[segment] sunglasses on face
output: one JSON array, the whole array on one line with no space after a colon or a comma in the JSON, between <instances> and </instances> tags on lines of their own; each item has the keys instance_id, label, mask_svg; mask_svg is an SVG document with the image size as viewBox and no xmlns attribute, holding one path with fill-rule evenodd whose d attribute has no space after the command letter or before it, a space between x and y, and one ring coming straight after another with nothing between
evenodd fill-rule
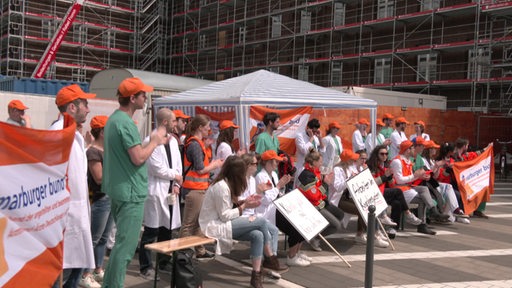
<instances>
[{"instance_id":1,"label":"sunglasses on face","mask_svg":"<svg viewBox=\"0 0 512 288\"><path fill-rule=\"evenodd\" d=\"M380 152L379 155L383 155L386 156L390 153L384 152Z\"/></svg>"}]
</instances>

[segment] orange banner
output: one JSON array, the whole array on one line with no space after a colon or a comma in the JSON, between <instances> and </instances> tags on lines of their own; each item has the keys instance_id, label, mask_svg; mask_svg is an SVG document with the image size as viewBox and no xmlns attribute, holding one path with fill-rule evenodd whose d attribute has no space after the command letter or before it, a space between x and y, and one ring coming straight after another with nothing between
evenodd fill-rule
<instances>
[{"instance_id":1,"label":"orange banner","mask_svg":"<svg viewBox=\"0 0 512 288\"><path fill-rule=\"evenodd\" d=\"M70 196L66 186L66 174L70 150L75 136L76 126L74 122L63 130L57 131L44 131L15 126L0 122L0 172L3 181L0 187L0 287L51 287L62 270L63 260L63 233L65 226L65 220L69 207Z\"/></svg>"},{"instance_id":2,"label":"orange banner","mask_svg":"<svg viewBox=\"0 0 512 288\"><path fill-rule=\"evenodd\" d=\"M490 195L494 193L494 165L493 148L491 144L484 152L474 159L455 163L453 167L454 172L464 206L464 211L469 214L476 210L481 203L482 202L486 202L490 200Z\"/></svg>"},{"instance_id":3,"label":"orange banner","mask_svg":"<svg viewBox=\"0 0 512 288\"><path fill-rule=\"evenodd\" d=\"M284 151L289 155L294 155L296 150L295 143L295 138L298 133L304 131L307 123L312 112L312 107L303 107L299 108L282 110L280 109L273 109L260 106L251 106L250 111L250 115L252 126L250 134L252 139L257 129L257 123L262 121L265 114L269 112L274 112L280 115L280 121L281 125L276 132L280 143L280 149Z\"/></svg>"}]
</instances>

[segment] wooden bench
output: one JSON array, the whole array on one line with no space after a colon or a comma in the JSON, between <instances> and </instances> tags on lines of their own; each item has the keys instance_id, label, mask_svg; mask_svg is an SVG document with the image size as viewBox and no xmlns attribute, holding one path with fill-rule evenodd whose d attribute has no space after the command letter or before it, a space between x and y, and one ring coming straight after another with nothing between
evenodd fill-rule
<instances>
[{"instance_id":1,"label":"wooden bench","mask_svg":"<svg viewBox=\"0 0 512 288\"><path fill-rule=\"evenodd\" d=\"M145 248L149 250L157 253L156 266L154 270L155 271L154 286L152 287L156 288L157 284L158 266L158 261L159 259L158 254L170 255L174 252L180 250L191 248L196 246L215 243L216 239L199 236L189 236L187 237L179 238L165 241L148 244L145 245ZM173 283L173 282L174 272L171 278L171 288ZM172 259L173 263L175 258L174 256ZM174 267L174 265L171 266Z\"/></svg>"}]
</instances>

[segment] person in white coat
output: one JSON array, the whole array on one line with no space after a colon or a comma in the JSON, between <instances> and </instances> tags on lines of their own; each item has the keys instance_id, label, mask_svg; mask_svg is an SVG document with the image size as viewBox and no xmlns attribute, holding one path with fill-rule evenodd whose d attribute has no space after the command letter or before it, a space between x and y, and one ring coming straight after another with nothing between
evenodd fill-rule
<instances>
[{"instance_id":1,"label":"person in white coat","mask_svg":"<svg viewBox=\"0 0 512 288\"><path fill-rule=\"evenodd\" d=\"M141 238L139 249L139 254L140 274L143 278L150 279L154 278L154 271L151 262L151 252L145 248L145 245L158 241L165 241L171 239L171 229L180 227L179 225L171 226L171 214L173 209L179 209L179 205L173 205L178 197L180 185L182 184L182 164L177 139L174 137L169 137L169 143L162 145L156 147L147 161L148 169L148 196L145 201L144 206L144 217L143 219L144 231ZM176 118L174 113L167 108L162 108L157 112L156 117L158 126L163 126L169 134L175 129L176 123ZM157 263L160 272L170 273L171 269L170 267L169 258L162 259L161 263ZM149 137L147 137L143 143L149 142ZM178 213L173 213L173 216L179 216L179 210ZM172 222L178 222L176 218Z\"/></svg>"},{"instance_id":2,"label":"person in white coat","mask_svg":"<svg viewBox=\"0 0 512 288\"><path fill-rule=\"evenodd\" d=\"M354 130L352 137L352 146L353 152L357 152L365 149L365 140L367 137L367 133L366 129L370 124L368 120L364 118L362 118L355 124L356 126L356 130Z\"/></svg>"},{"instance_id":3,"label":"person in white coat","mask_svg":"<svg viewBox=\"0 0 512 288\"><path fill-rule=\"evenodd\" d=\"M377 118L376 123L376 127L377 133L375 133L376 135L376 143L373 142L372 138L373 132L370 132L366 138L365 143L365 148L367 153L370 154L376 146L380 145L384 145L388 146L391 142L390 139L385 139L384 135L380 133L385 125L383 121Z\"/></svg>"},{"instance_id":4,"label":"person in white coat","mask_svg":"<svg viewBox=\"0 0 512 288\"><path fill-rule=\"evenodd\" d=\"M322 138L323 146L324 144L325 150L323 154L322 153L323 162L322 166L325 174L329 174L332 170L334 166L338 163L340 159L339 156L343 150L343 147L341 139L337 134L338 134L342 126L336 121L329 123L329 124L326 136Z\"/></svg>"},{"instance_id":5,"label":"person in white coat","mask_svg":"<svg viewBox=\"0 0 512 288\"><path fill-rule=\"evenodd\" d=\"M55 102L60 112L69 114L75 120L77 127L69 158L67 177L67 182L70 194L70 202L69 211L66 217L66 228L64 234L63 275L61 284L59 277L55 282L53 287L78 287L81 276L84 269L95 268L93 248L91 232L91 224L88 186L87 179L87 172L88 168L84 140L79 131L86 120L86 117L89 111L87 99L95 98L96 94L84 93L78 84L72 84L61 89L57 94ZM64 128L64 118L61 114L58 120L51 125L50 130L58 130Z\"/></svg>"},{"instance_id":6,"label":"person in white coat","mask_svg":"<svg viewBox=\"0 0 512 288\"><path fill-rule=\"evenodd\" d=\"M321 153L325 152L325 148L323 142L319 140L321 139L320 124L319 120L314 118L308 121L305 132L298 133L295 139L296 151L296 158L295 167L298 169L295 173L294 186L298 185L297 184L297 180L298 176L304 168L305 157L310 151L315 150Z\"/></svg>"},{"instance_id":7,"label":"person in white coat","mask_svg":"<svg viewBox=\"0 0 512 288\"><path fill-rule=\"evenodd\" d=\"M406 135L405 134L405 129L407 125L409 122L403 117L400 117L396 118L395 123L396 129L391 133L390 140L391 141L390 146L388 159L392 160L393 159L397 156L399 155L400 147L400 145L403 141L408 140Z\"/></svg>"},{"instance_id":8,"label":"person in white coat","mask_svg":"<svg viewBox=\"0 0 512 288\"><path fill-rule=\"evenodd\" d=\"M430 135L426 133L424 133L426 124L425 123L424 121L420 120L414 122L414 127L415 133L411 135L410 134L409 140L413 141L416 137L421 136L425 141L429 141L430 139Z\"/></svg>"}]
</instances>

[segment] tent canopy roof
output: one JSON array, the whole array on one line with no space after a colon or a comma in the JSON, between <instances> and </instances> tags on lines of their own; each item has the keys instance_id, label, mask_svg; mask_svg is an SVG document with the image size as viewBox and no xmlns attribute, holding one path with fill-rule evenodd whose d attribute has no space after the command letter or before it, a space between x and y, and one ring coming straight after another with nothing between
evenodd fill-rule
<instances>
[{"instance_id":1,"label":"tent canopy roof","mask_svg":"<svg viewBox=\"0 0 512 288\"><path fill-rule=\"evenodd\" d=\"M311 83L298 80L264 70L260 70L255 72L241 76L209 84L204 86L179 93L172 96L163 97L154 100L155 106L171 105L188 106L238 106L255 105L285 107L295 107L306 106L330 108L372 109L377 107L377 102L357 96L352 95L339 91L318 86Z\"/></svg>"}]
</instances>

